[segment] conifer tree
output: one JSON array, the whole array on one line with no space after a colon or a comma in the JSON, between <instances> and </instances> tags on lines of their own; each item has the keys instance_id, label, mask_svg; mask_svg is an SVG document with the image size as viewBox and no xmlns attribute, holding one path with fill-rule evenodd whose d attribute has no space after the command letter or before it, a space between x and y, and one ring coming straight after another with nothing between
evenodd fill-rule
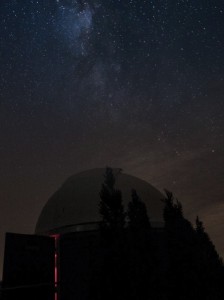
<instances>
[{"instance_id":1,"label":"conifer tree","mask_svg":"<svg viewBox=\"0 0 224 300\"><path fill-rule=\"evenodd\" d=\"M128 218L129 220L128 225L130 230L138 232L141 232L142 230L148 234L149 234L151 226L150 223L145 204L142 202L137 193L133 188L132 193L132 200L129 204L128 209Z\"/></svg>"},{"instance_id":2,"label":"conifer tree","mask_svg":"<svg viewBox=\"0 0 224 300\"><path fill-rule=\"evenodd\" d=\"M223 287L224 277L223 264L213 244L205 230L204 225L197 216L196 221L196 227L194 229L190 222L184 217L181 202L175 201L171 192L166 191L166 195L164 211L164 215L166 238L166 247L168 254L168 264L166 281L167 285L166 295L168 299L177 299L218 300L224 299Z\"/></svg>"},{"instance_id":3,"label":"conifer tree","mask_svg":"<svg viewBox=\"0 0 224 300\"><path fill-rule=\"evenodd\" d=\"M224 270L223 263L216 250L214 245L209 236L206 232L202 221L201 221L197 215L196 222L196 229L195 227L197 242L197 249L196 247L197 255L197 264L198 276L200 279L200 298L202 299L211 298L215 300L218 299L223 299L224 293L223 287L224 277Z\"/></svg>"},{"instance_id":4,"label":"conifer tree","mask_svg":"<svg viewBox=\"0 0 224 300\"><path fill-rule=\"evenodd\" d=\"M122 200L122 195L120 190L115 189L115 177L111 168L107 167L105 173L104 180L100 194L101 202L100 200L99 209L102 219L100 226L100 233L102 250L103 256L102 260L101 289L100 293L102 299L113 300L115 299L122 300L126 299L126 292L127 288L125 282L127 277L126 266L127 257L126 256L125 246L126 246L124 230L125 222L125 215Z\"/></svg>"},{"instance_id":5,"label":"conifer tree","mask_svg":"<svg viewBox=\"0 0 224 300\"><path fill-rule=\"evenodd\" d=\"M183 211L181 203L177 200L175 201L172 193L166 190L166 197L164 201L165 203L163 215L164 215L165 229L166 242L167 258L168 262L167 271L167 279L166 279L168 299L172 299L177 297L180 299L186 297L190 299L194 296L194 289L188 288L195 286L194 280L195 280L194 272L195 254L194 255L195 247L195 233L193 227L189 221L183 216ZM185 296L180 296L181 292Z\"/></svg>"},{"instance_id":6,"label":"conifer tree","mask_svg":"<svg viewBox=\"0 0 224 300\"><path fill-rule=\"evenodd\" d=\"M151 290L152 282L153 265L152 262L153 261L152 256L153 256L151 236L151 227L149 219L147 214L147 210L145 204L141 200L135 190L132 190L132 199L128 206L128 219L129 241L129 253L130 281L130 286L131 290L130 299L149 299L149 295Z\"/></svg>"},{"instance_id":7,"label":"conifer tree","mask_svg":"<svg viewBox=\"0 0 224 300\"><path fill-rule=\"evenodd\" d=\"M209 261L213 262L214 265L219 266L221 265L222 267L222 262L216 250L214 245L209 236L205 230L203 223L199 218L197 215L196 220L196 232L198 244L203 252L203 256L206 261L209 262Z\"/></svg>"},{"instance_id":8,"label":"conifer tree","mask_svg":"<svg viewBox=\"0 0 224 300\"><path fill-rule=\"evenodd\" d=\"M125 215L123 206L122 201L122 195L120 190L115 189L115 179L112 168L107 167L105 173L105 177L100 194L101 201L100 202L100 213L102 217L101 228L107 234L111 233L112 234L119 234L124 229L125 221Z\"/></svg>"}]
</instances>

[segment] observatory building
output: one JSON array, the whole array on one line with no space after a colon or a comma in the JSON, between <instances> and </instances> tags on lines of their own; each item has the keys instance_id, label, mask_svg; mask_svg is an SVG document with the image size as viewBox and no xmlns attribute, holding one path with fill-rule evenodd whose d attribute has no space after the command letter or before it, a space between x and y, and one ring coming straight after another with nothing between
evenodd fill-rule
<instances>
[{"instance_id":1,"label":"observatory building","mask_svg":"<svg viewBox=\"0 0 224 300\"><path fill-rule=\"evenodd\" d=\"M56 191L43 208L38 219L35 231L36 234L61 233L79 231L84 231L92 229L100 222L99 207L99 194L104 178L105 169L98 169L93 169L79 173L68 178L62 186ZM155 188L147 182L136 177L123 173L118 169L113 170L116 181L116 188L121 190L123 203L126 207L131 198L131 190L135 189L146 205L150 219L152 223L162 223L162 216L163 204L160 200L165 197Z\"/></svg>"},{"instance_id":2,"label":"observatory building","mask_svg":"<svg viewBox=\"0 0 224 300\"><path fill-rule=\"evenodd\" d=\"M6 234L3 276L3 299L15 299L21 296L22 299L62 300L67 299L87 300L91 299L97 285L97 279L101 258L99 243L99 223L101 219L99 212L100 192L104 179L105 169L99 168L81 172L68 178L56 192L52 195L43 208L37 221L34 235L10 233ZM135 189L143 202L145 203L152 227L155 232L161 232L163 225L162 220L163 204L160 200L164 198L163 194L147 182L136 177L123 173L118 169L113 169L116 182L116 188L122 191L122 199L125 209L131 199L131 190Z\"/></svg>"}]
</instances>

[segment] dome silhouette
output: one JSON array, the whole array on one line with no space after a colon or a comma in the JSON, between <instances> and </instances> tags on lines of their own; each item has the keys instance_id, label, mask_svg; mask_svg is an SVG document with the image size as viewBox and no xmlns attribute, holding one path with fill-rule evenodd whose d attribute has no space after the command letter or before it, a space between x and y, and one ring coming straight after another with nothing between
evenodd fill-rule
<instances>
[{"instance_id":1,"label":"dome silhouette","mask_svg":"<svg viewBox=\"0 0 224 300\"><path fill-rule=\"evenodd\" d=\"M104 181L105 168L98 168L96 169L87 170L69 177L59 189L52 195L43 208L38 219L36 226L35 233L42 234L52 232L60 232L86 230L94 224L97 224L101 219L99 212L100 192L102 184ZM115 187L121 190L124 207L127 208L128 203L131 199L131 190L135 189L147 208L148 214L151 222L155 224L161 224L163 217L162 219L163 204L161 200L165 197L161 192L147 182L134 176L123 173L118 169L113 169L116 180Z\"/></svg>"}]
</instances>

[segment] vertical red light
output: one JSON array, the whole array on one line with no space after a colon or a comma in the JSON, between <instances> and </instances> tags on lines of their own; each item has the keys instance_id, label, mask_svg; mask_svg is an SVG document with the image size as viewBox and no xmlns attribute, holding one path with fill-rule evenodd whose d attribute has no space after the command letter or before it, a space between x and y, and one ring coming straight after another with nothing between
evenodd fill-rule
<instances>
[{"instance_id":1,"label":"vertical red light","mask_svg":"<svg viewBox=\"0 0 224 300\"><path fill-rule=\"evenodd\" d=\"M55 246L54 263L54 281L55 295L54 299L57 300L58 300L58 243L59 235L52 235L53 239L54 237L55 242Z\"/></svg>"}]
</instances>

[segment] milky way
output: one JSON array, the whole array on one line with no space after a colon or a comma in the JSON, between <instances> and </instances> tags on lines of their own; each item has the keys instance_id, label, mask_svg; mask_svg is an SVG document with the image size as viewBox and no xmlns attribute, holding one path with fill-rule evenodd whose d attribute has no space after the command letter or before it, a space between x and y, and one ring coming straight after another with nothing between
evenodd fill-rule
<instances>
[{"instance_id":1,"label":"milky way","mask_svg":"<svg viewBox=\"0 0 224 300\"><path fill-rule=\"evenodd\" d=\"M0 58L1 62L0 85L0 195L1 249L3 249L5 231L32 233L41 209L48 198L69 175L85 169L109 165L122 168L126 172L147 180L161 190L165 188L172 190L182 203L187 216L193 220L199 213L220 254L224 255L224 244L222 239L224 210L223 157L224 141L223 137L224 119L224 5L222 0L198 1L193 0L171 1L165 0L93 1L52 0L38 1L0 0Z\"/></svg>"}]
</instances>

